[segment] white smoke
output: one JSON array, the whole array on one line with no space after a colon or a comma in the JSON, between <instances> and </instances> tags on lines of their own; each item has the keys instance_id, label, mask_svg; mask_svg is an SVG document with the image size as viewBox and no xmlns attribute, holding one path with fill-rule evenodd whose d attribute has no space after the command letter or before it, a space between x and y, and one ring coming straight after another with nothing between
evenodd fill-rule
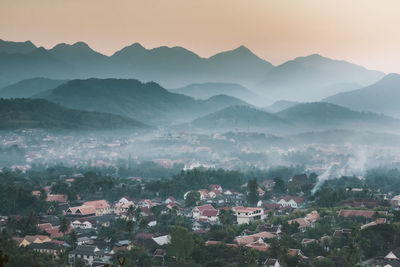
<instances>
[{"instance_id":1,"label":"white smoke","mask_svg":"<svg viewBox=\"0 0 400 267\"><path fill-rule=\"evenodd\" d=\"M356 176L362 178L366 170L367 164L372 161L368 160L371 153L370 151L363 149L355 152L350 156L344 164L341 164L337 162L327 165L325 172L318 176L318 181L312 190L310 194L314 195L316 191L320 188L323 183L328 180L331 179L339 178L343 176ZM370 165L367 167L371 167L371 163Z\"/></svg>"}]
</instances>

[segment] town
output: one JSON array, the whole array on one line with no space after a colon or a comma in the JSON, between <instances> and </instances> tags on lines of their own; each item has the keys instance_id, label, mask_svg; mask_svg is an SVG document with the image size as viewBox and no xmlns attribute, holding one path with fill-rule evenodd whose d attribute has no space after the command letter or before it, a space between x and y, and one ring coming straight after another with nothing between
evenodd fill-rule
<instances>
[{"instance_id":1,"label":"town","mask_svg":"<svg viewBox=\"0 0 400 267\"><path fill-rule=\"evenodd\" d=\"M59 166L39 171L15 172L4 168L1 174L1 241L2 257L14 265L27 266L34 262L41 266L117 266L123 261L126 266L225 266L229 264L238 266L399 266L400 229L400 193L397 180L400 171L378 169L370 171L363 180L353 177L340 177L326 181L315 191L319 176L314 173L295 173L296 169L277 169L264 172L264 177L274 177L269 179L246 178L241 172L228 170L199 168L183 171L169 179L147 180L142 177L114 177L97 172L74 173L74 169Z\"/></svg>"}]
</instances>

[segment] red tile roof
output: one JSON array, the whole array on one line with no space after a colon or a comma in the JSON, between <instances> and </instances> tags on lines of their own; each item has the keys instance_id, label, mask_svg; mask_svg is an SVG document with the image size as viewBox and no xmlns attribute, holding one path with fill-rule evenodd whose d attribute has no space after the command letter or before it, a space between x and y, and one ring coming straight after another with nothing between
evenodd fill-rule
<instances>
[{"instance_id":1,"label":"red tile roof","mask_svg":"<svg viewBox=\"0 0 400 267\"><path fill-rule=\"evenodd\" d=\"M218 216L219 211L214 209L212 210L203 210L202 212L202 216L213 217Z\"/></svg>"},{"instance_id":2,"label":"red tile roof","mask_svg":"<svg viewBox=\"0 0 400 267\"><path fill-rule=\"evenodd\" d=\"M388 213L386 212L380 211L362 210L340 210L339 215L341 217L346 217L344 218L353 217L363 217L371 219L376 213L382 214L384 215Z\"/></svg>"},{"instance_id":3,"label":"red tile roof","mask_svg":"<svg viewBox=\"0 0 400 267\"><path fill-rule=\"evenodd\" d=\"M68 199L67 195L57 194L51 194L47 195L46 201L49 202L58 202L65 203L69 200Z\"/></svg>"},{"instance_id":4,"label":"red tile roof","mask_svg":"<svg viewBox=\"0 0 400 267\"><path fill-rule=\"evenodd\" d=\"M88 201L83 203L83 206L92 206L96 209L106 208L110 208L110 204L105 200L97 200L93 201Z\"/></svg>"},{"instance_id":5,"label":"red tile roof","mask_svg":"<svg viewBox=\"0 0 400 267\"><path fill-rule=\"evenodd\" d=\"M196 208L201 212L203 212L205 210L211 210L216 209L210 204L205 204L207 205L198 206L194 207Z\"/></svg>"}]
</instances>

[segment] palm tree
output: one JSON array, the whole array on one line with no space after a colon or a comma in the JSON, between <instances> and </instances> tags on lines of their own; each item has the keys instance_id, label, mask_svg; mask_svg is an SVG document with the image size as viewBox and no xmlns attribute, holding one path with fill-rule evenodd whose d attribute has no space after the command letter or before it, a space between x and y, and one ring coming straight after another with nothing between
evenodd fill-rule
<instances>
[{"instance_id":1,"label":"palm tree","mask_svg":"<svg viewBox=\"0 0 400 267\"><path fill-rule=\"evenodd\" d=\"M132 239L132 233L134 229L134 222L132 220L128 220L126 223L126 230L128 231L130 239Z\"/></svg>"},{"instance_id":2,"label":"palm tree","mask_svg":"<svg viewBox=\"0 0 400 267\"><path fill-rule=\"evenodd\" d=\"M67 233L69 229L69 223L66 217L65 216L61 218L59 229L59 232L63 233L65 236L66 231Z\"/></svg>"},{"instance_id":3,"label":"palm tree","mask_svg":"<svg viewBox=\"0 0 400 267\"><path fill-rule=\"evenodd\" d=\"M147 218L142 218L139 223L139 228L142 232L142 245L144 242L144 231L147 227L149 222Z\"/></svg>"}]
</instances>

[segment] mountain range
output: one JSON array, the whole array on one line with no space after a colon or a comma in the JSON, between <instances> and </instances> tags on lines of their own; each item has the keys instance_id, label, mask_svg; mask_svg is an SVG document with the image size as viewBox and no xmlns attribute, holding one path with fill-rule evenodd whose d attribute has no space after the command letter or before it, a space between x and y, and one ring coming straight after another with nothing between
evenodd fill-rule
<instances>
[{"instance_id":1,"label":"mountain range","mask_svg":"<svg viewBox=\"0 0 400 267\"><path fill-rule=\"evenodd\" d=\"M262 110L243 106L232 106L207 115L194 120L191 123L183 125L194 129L227 131L234 129L238 130L253 131L264 131L275 134L290 133L295 133L319 130L341 129L374 130L378 128L381 130L388 130L399 129L400 125L400 120L377 114L354 111L344 107L328 103L320 102L314 102L312 103L301 103L278 112L274 113L269 113Z\"/></svg>"},{"instance_id":2,"label":"mountain range","mask_svg":"<svg viewBox=\"0 0 400 267\"><path fill-rule=\"evenodd\" d=\"M168 47L164 46L151 49L147 49L138 43L125 47L110 56L106 56L91 49L86 43L80 42L71 45L67 44L59 44L50 49L37 48L30 42L21 43L0 41L0 86L6 86L24 79L39 77L61 80L96 78L134 78L143 81L155 81L168 88L180 88L192 83L235 83L243 85L258 94L272 100L283 99L302 101L313 101L340 92L371 84L383 77L384 73L368 70L359 66L343 61L334 60L317 55L297 58L276 66L260 58L247 48L242 46L232 50L219 53L208 58L204 58L182 47Z\"/></svg>"},{"instance_id":3,"label":"mountain range","mask_svg":"<svg viewBox=\"0 0 400 267\"><path fill-rule=\"evenodd\" d=\"M148 124L157 125L167 125L187 121L214 111L233 105L249 105L238 99L224 95L220 95L212 97L206 100L195 100L194 98L169 92L158 84L153 82L143 83L137 80L129 79L92 79L82 80L74 80L66 82L55 88L34 96L34 98L44 98L50 101L70 108L82 110L104 112L133 118Z\"/></svg>"},{"instance_id":4,"label":"mountain range","mask_svg":"<svg viewBox=\"0 0 400 267\"><path fill-rule=\"evenodd\" d=\"M270 98L277 99L285 99L295 101L317 101L333 94L358 88L371 84L382 78L385 75L381 72L368 70L363 67L339 60L334 60L315 54L309 56L297 58L284 63L272 69L264 76L264 81L260 83L257 87L261 90L267 93Z\"/></svg>"},{"instance_id":5,"label":"mountain range","mask_svg":"<svg viewBox=\"0 0 400 267\"><path fill-rule=\"evenodd\" d=\"M300 102L284 100L278 100L272 104L263 108L266 111L272 113L278 112L283 110L294 106L298 104L300 104Z\"/></svg>"},{"instance_id":6,"label":"mountain range","mask_svg":"<svg viewBox=\"0 0 400 267\"><path fill-rule=\"evenodd\" d=\"M42 99L20 99L0 99L0 130L10 129L31 128L41 128L59 130L102 130L125 129L143 130L149 128L146 125L133 119L116 115L94 112L83 111L66 108Z\"/></svg>"},{"instance_id":7,"label":"mountain range","mask_svg":"<svg viewBox=\"0 0 400 267\"><path fill-rule=\"evenodd\" d=\"M28 98L48 90L53 89L57 87L67 81L63 80L56 80L45 78L32 78L30 79L26 79L11 85L1 88L0 89L0 98Z\"/></svg>"},{"instance_id":8,"label":"mountain range","mask_svg":"<svg viewBox=\"0 0 400 267\"><path fill-rule=\"evenodd\" d=\"M339 105L360 111L369 111L388 115L400 118L400 108L399 104L400 94L400 74L389 74L377 82L366 87L348 92L340 93L323 99L323 101Z\"/></svg>"},{"instance_id":9,"label":"mountain range","mask_svg":"<svg viewBox=\"0 0 400 267\"><path fill-rule=\"evenodd\" d=\"M232 83L197 83L195 84L191 84L181 88L173 89L169 89L171 92L186 95L198 99L202 99L204 100L217 95L228 95L242 100L248 103L253 105L260 106L264 105L270 101L264 97L259 96L245 87L241 85Z\"/></svg>"}]
</instances>

